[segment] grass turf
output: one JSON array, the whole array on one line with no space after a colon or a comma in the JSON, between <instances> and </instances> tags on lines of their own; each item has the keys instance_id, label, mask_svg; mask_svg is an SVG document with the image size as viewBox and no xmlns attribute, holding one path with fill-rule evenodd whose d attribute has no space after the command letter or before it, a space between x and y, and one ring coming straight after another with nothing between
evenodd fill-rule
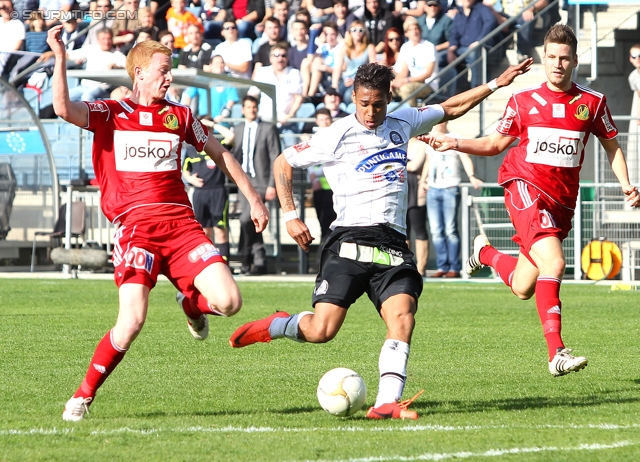
<instances>
[{"instance_id":1,"label":"grass turf","mask_svg":"<svg viewBox=\"0 0 640 462\"><path fill-rule=\"evenodd\" d=\"M61 409L82 380L95 345L116 320L118 294L111 281L63 280L1 280L0 365L0 460L232 460L236 461L363 460L566 460L640 461L640 439L639 292L612 291L602 286L570 285L562 287L564 335L567 345L590 359L589 367L578 373L554 379L547 371L546 348L533 301L520 302L501 284L427 283L421 299L411 352L405 398L424 388L424 395L411 407L420 413L419 421L367 421L363 411L345 420L322 412L314 396L318 380L329 369L343 365L359 372L369 387L367 406L373 403L377 389L377 361L386 328L365 296L353 306L337 339L324 345L296 344L286 340L236 350L228 346L228 337L239 324L271 314L275 309L295 312L308 309L312 286L305 283L240 282L246 305L233 319L211 318L211 335L205 343L191 339L169 283L159 283L152 293L146 326L118 368L100 390L87 420L77 423L62 422Z\"/></svg>"}]
</instances>

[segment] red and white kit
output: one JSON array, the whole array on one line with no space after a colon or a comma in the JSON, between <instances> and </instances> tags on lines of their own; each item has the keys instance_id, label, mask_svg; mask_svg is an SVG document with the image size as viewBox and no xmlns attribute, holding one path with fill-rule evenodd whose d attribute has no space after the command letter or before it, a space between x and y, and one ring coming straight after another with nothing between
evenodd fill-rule
<instances>
[{"instance_id":1,"label":"red and white kit","mask_svg":"<svg viewBox=\"0 0 640 462\"><path fill-rule=\"evenodd\" d=\"M128 99L120 102L110 100L86 103L89 110L89 120L86 128L94 133L92 158L96 177L101 189L101 206L106 218L120 225L114 240L114 253L115 279L118 286L126 282L144 284L151 288L155 285L157 275L163 271L186 296L193 288L189 287L196 275L213 262L224 261L196 221L181 178L181 151L183 141L202 151L208 139L208 131L187 107L166 101L149 106L141 106ZM168 275L169 264L172 271Z\"/></svg>"},{"instance_id":2,"label":"red and white kit","mask_svg":"<svg viewBox=\"0 0 640 462\"><path fill-rule=\"evenodd\" d=\"M517 232L514 241L521 245L527 254L532 244L544 236L555 235L563 240L571 228L571 220L579 191L579 177L585 154L585 147L590 134L602 139L611 139L617 136L618 131L613 122L604 95L588 88L574 83L568 92L553 92L544 83L539 86L521 91L513 95L497 128L499 134L519 138L519 146L510 149L499 171L498 181L505 189L505 203Z\"/></svg>"}]
</instances>

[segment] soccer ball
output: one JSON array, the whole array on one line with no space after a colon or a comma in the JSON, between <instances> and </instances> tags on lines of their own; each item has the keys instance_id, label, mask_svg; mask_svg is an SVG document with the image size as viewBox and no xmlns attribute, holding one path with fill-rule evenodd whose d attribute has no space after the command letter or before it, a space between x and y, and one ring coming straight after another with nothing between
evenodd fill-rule
<instances>
[{"instance_id":1,"label":"soccer ball","mask_svg":"<svg viewBox=\"0 0 640 462\"><path fill-rule=\"evenodd\" d=\"M335 368L324 374L319 383L317 390L317 397L322 408L331 414L342 417L353 415L363 407L366 399L366 386L361 376L356 372L347 368Z\"/></svg>"}]
</instances>

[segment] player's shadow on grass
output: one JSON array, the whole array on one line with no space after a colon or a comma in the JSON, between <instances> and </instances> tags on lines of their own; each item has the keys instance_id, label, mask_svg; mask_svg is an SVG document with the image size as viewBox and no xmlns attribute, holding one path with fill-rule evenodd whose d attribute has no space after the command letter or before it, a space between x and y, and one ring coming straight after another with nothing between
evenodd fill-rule
<instances>
[{"instance_id":1,"label":"player's shadow on grass","mask_svg":"<svg viewBox=\"0 0 640 462\"><path fill-rule=\"evenodd\" d=\"M411 404L412 409L419 411L420 415L434 414L473 413L491 411L515 411L531 409L570 407L587 407L611 404L634 403L640 402L640 397L624 398L619 397L620 390L605 391L601 394L593 395L570 397L531 397L469 401L418 401Z\"/></svg>"}]
</instances>

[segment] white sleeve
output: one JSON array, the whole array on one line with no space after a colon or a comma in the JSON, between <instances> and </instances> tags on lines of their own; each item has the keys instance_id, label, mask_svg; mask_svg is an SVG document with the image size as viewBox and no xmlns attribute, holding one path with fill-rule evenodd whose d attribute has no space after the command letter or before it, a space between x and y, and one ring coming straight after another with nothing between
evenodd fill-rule
<instances>
[{"instance_id":1,"label":"white sleeve","mask_svg":"<svg viewBox=\"0 0 640 462\"><path fill-rule=\"evenodd\" d=\"M410 108L399 110L394 112L394 117L405 120L410 123L411 129L410 137L412 137L429 133L433 127L441 121L445 115L444 110L440 105L429 105L421 108Z\"/></svg>"},{"instance_id":2,"label":"white sleeve","mask_svg":"<svg viewBox=\"0 0 640 462\"><path fill-rule=\"evenodd\" d=\"M290 165L295 168L306 168L320 164L326 164L335 161L335 149L338 142L331 140L332 136L326 136L331 134L330 127L317 131L310 139L288 148L283 151L285 158Z\"/></svg>"}]
</instances>

